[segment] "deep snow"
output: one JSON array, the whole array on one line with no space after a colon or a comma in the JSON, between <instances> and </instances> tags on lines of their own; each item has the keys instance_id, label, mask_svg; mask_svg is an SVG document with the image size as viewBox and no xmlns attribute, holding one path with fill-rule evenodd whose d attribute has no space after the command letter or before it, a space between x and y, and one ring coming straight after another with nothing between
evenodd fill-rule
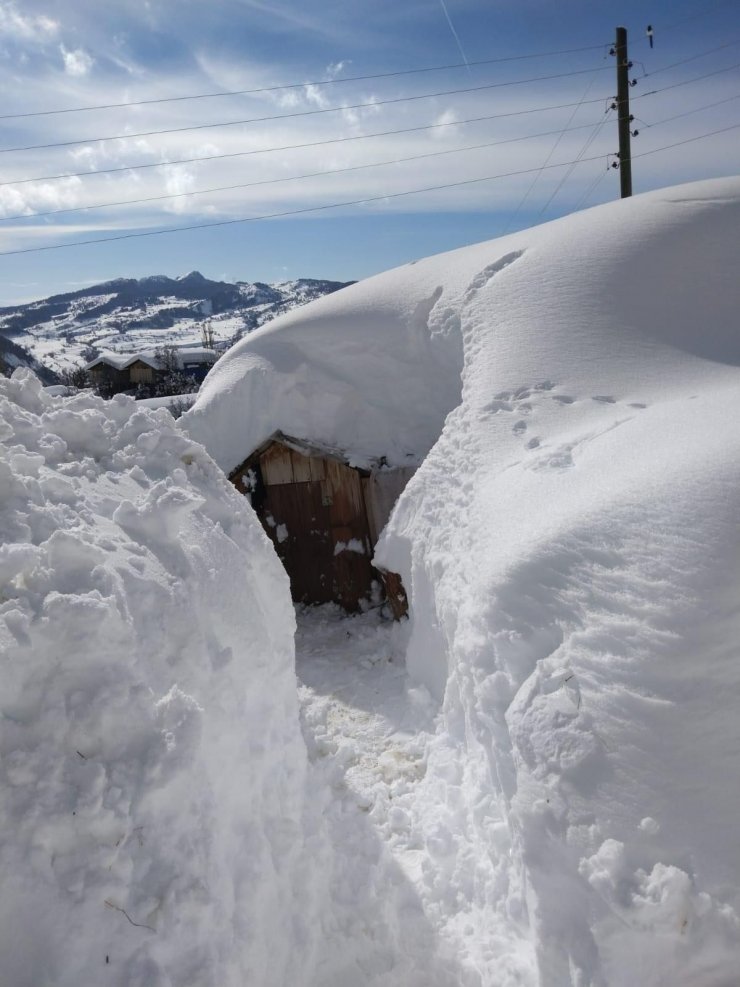
<instances>
[{"instance_id":1,"label":"deep snow","mask_svg":"<svg viewBox=\"0 0 740 987\"><path fill-rule=\"evenodd\" d=\"M355 754L375 772L373 748L325 737L319 705L301 722L293 653L295 619L286 576L255 516L202 448L181 432L165 409L144 409L129 397L51 396L30 372L19 369L11 380L0 379L0 922L0 983L5 987L74 987L98 982L123 987L346 987L456 987L461 981L453 947L441 943L413 882L395 860L381 827L369 820L374 785L353 791L343 775ZM320 613L311 638L325 660L337 653L336 639L353 643L343 669L392 658L394 633L372 613L358 623L357 646L343 621ZM425 737L412 718L406 735L389 742L383 777L398 795L407 767L392 753L403 748L415 772ZM405 703L402 654L393 664L394 711Z\"/></svg>"},{"instance_id":2,"label":"deep snow","mask_svg":"<svg viewBox=\"0 0 740 987\"><path fill-rule=\"evenodd\" d=\"M9 987L105 983L124 986L283 984L299 970L299 958L281 949L284 922L312 943L310 901L300 894L305 751L299 729L287 578L257 523L205 452L178 430L167 411L141 411L129 397L105 402L86 393L67 399L50 398L29 371L0 382L0 530L2 697L0 728L0 980Z\"/></svg>"},{"instance_id":3,"label":"deep snow","mask_svg":"<svg viewBox=\"0 0 740 987\"><path fill-rule=\"evenodd\" d=\"M740 629L738 561L740 374L740 179L727 179L662 190L382 274L279 320L237 345L210 375L186 425L228 471L275 429L344 448L358 464L374 457L422 463L398 504L376 554L382 564L402 574L413 603L407 669L441 703L441 718L408 816L425 854L422 897L441 935L458 941L458 958L487 985L735 984L740 950L740 853L735 823L740 805L740 668L736 660Z\"/></svg>"},{"instance_id":4,"label":"deep snow","mask_svg":"<svg viewBox=\"0 0 740 987\"><path fill-rule=\"evenodd\" d=\"M214 369L182 430L164 409L143 409L127 398L51 397L27 370L0 382L0 633L3 681L0 726L0 949L3 987L70 987L94 981L127 987L634 987L729 987L736 983L740 946L740 721L739 434L740 408L740 179L663 190L391 271L277 320L234 348ZM329 608L298 614L296 685L288 581L254 515L222 475L277 429L344 448L355 462L419 463L377 547L379 561L402 574L411 599L411 621L393 628L376 611L345 620Z\"/></svg>"}]
</instances>

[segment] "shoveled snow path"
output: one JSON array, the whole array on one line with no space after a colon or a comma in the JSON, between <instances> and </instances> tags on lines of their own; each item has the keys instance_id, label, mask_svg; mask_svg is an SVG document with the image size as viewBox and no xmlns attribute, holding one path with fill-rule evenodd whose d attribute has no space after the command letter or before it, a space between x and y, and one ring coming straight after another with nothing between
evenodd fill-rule
<instances>
[{"instance_id":1,"label":"shoveled snow path","mask_svg":"<svg viewBox=\"0 0 740 987\"><path fill-rule=\"evenodd\" d=\"M322 811L334 849L333 873L326 875L335 909L324 931L326 955L317 972L316 987L347 987L348 983L381 987L449 987L480 983L476 975L470 981L462 971L452 942L440 941L439 929L426 913L422 898L422 865L426 855L412 823L415 790L425 773L427 747L433 735L437 707L424 688L409 688L403 657L405 628L383 619L378 610L348 618L332 605L302 609L297 612L296 661L304 734L319 786L329 793Z\"/></svg>"},{"instance_id":2,"label":"shoveled snow path","mask_svg":"<svg viewBox=\"0 0 740 987\"><path fill-rule=\"evenodd\" d=\"M377 611L348 618L331 606L300 610L297 615L296 664L306 737L313 759L330 755L342 771L348 799L370 814L375 826L393 845L393 834L403 832L403 811L397 804L410 794L423 774L426 745L433 733L436 708L425 689L408 689L400 638L404 630L381 617Z\"/></svg>"},{"instance_id":3,"label":"shoveled snow path","mask_svg":"<svg viewBox=\"0 0 740 987\"><path fill-rule=\"evenodd\" d=\"M323 808L334 850L329 895L341 920L323 930L327 956L310 987L447 987L510 987L535 983L528 947L494 908L474 906L470 890L484 877L481 861L458 862L451 850L470 835L456 809L456 793L463 782L464 751L448 739L441 743L436 731L439 707L423 686L414 685L405 673L406 627L383 619L378 610L348 618L333 606L297 609L296 662L304 735L320 787L329 793ZM447 764L444 784L426 777L430 752Z\"/></svg>"}]
</instances>

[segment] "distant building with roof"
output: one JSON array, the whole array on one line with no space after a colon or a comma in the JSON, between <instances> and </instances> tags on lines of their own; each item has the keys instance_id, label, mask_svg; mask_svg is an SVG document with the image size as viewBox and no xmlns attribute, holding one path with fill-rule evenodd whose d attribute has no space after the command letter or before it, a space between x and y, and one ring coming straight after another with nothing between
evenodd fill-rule
<instances>
[{"instance_id":1,"label":"distant building with roof","mask_svg":"<svg viewBox=\"0 0 740 987\"><path fill-rule=\"evenodd\" d=\"M162 351L150 350L128 353L103 352L85 366L94 387L103 394L110 395L131 390L153 390L168 374L177 373L199 384L219 357L215 350L202 347L169 348L163 358Z\"/></svg>"}]
</instances>

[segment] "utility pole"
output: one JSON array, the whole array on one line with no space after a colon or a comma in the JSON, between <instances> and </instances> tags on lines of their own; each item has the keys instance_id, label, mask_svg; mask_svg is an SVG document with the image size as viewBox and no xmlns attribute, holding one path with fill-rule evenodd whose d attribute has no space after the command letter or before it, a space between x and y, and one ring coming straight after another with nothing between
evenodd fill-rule
<instances>
[{"instance_id":1,"label":"utility pole","mask_svg":"<svg viewBox=\"0 0 740 987\"><path fill-rule=\"evenodd\" d=\"M214 345L214 335L211 320L207 319L201 326L201 334L203 345L206 348L212 349Z\"/></svg>"},{"instance_id":2,"label":"utility pole","mask_svg":"<svg viewBox=\"0 0 740 987\"><path fill-rule=\"evenodd\" d=\"M631 197L632 193L631 144L631 134L630 130L631 120L629 102L629 91L630 85L628 74L631 64L628 59L627 40L627 30L623 27L617 27L615 49L617 73L617 95L619 154L619 169L621 198Z\"/></svg>"}]
</instances>

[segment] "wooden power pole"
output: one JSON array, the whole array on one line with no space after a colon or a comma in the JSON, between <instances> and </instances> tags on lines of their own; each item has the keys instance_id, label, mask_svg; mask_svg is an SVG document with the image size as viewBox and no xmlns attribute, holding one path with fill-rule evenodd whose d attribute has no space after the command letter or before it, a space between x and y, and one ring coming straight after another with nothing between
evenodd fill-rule
<instances>
[{"instance_id":1,"label":"wooden power pole","mask_svg":"<svg viewBox=\"0 0 740 987\"><path fill-rule=\"evenodd\" d=\"M617 99L619 150L619 169L621 198L631 197L632 193L631 143L629 95L630 84L628 74L631 64L628 59L627 38L627 30L623 27L617 27L615 49L617 73Z\"/></svg>"}]
</instances>

